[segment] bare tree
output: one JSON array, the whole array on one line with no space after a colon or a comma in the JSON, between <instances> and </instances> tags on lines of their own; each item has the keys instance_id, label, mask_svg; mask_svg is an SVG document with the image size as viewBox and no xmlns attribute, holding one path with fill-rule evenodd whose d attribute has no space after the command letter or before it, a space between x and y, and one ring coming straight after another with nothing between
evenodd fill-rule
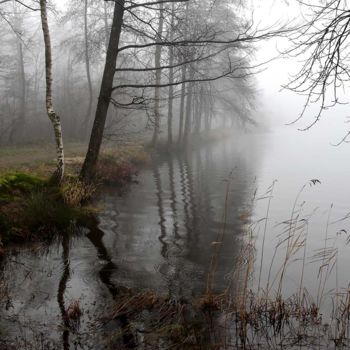
<instances>
[{"instance_id":1,"label":"bare tree","mask_svg":"<svg viewBox=\"0 0 350 350\"><path fill-rule=\"evenodd\" d=\"M22 136L21 132L24 128L26 120L26 81L27 79L25 70L24 53L24 38L23 31L24 33L23 22L24 12L20 8L16 1L13 1L11 5L13 13L8 20L8 22L11 26L15 38L16 50L16 56L15 60L16 64L16 71L14 76L16 91L13 92L18 100L18 108L14 114L9 129L8 139L10 143L14 142L17 136ZM0 14L3 18L7 18L1 13Z\"/></svg>"},{"instance_id":2,"label":"bare tree","mask_svg":"<svg viewBox=\"0 0 350 350\"><path fill-rule=\"evenodd\" d=\"M46 0L40 0L40 8L42 28L44 38L45 48L45 60L46 82L46 108L48 116L52 124L54 131L56 144L57 158L57 167L52 179L56 183L60 184L63 178L64 174L64 151L62 133L60 118L56 113L53 107L52 96L52 63L51 42L47 14Z\"/></svg>"},{"instance_id":3,"label":"bare tree","mask_svg":"<svg viewBox=\"0 0 350 350\"><path fill-rule=\"evenodd\" d=\"M117 91L123 91L137 97L137 90L142 91L142 97L149 96L147 91L157 90L165 87L169 88L168 101L168 143L172 142L172 114L174 96L178 96L177 86L181 85L179 119L178 144L187 144L192 132L192 125L194 120L200 121L193 113L193 107L196 101L193 95L193 90L196 84L218 80L229 79L241 79L250 73L248 56L252 53L250 45L254 41L272 36L272 33L254 31L251 25L237 17L231 2L222 1L219 5L212 1L190 1L184 6L178 8L174 15L172 10L165 9L165 19L170 22L170 33L160 41L152 37L152 31L157 32L152 23L153 13L144 12L137 15L137 20L143 24L142 31L136 27L137 23L130 23L128 18L127 27L138 33L134 44L124 46L119 49L126 55L131 51L135 60L142 62L139 67L126 67L118 68L118 72L130 73L125 78L127 84L119 84L113 88ZM169 64L161 66L141 66L147 64L145 58L146 53L151 51L154 46L164 46L169 47ZM170 80L160 84L148 82L153 79L147 78L147 72L157 72L161 70ZM135 74L138 72L145 75L136 77L137 83L130 82L132 78L131 73ZM201 123L197 122L197 132L199 132ZM236 38L236 33L244 33ZM178 23L174 25L174 17ZM148 23L149 29L145 35L147 27ZM132 43L133 39L127 38Z\"/></svg>"},{"instance_id":4,"label":"bare tree","mask_svg":"<svg viewBox=\"0 0 350 350\"><path fill-rule=\"evenodd\" d=\"M349 2L345 0L333 0L310 2L297 0L301 5L306 22L297 32L290 36L293 45L283 53L291 57L297 57L304 60L300 69L296 75L294 75L286 87L291 90L306 96L306 100L303 108L300 114L294 123L300 120L305 114L310 105L315 104L318 106L318 111L313 120L300 130L308 130L318 122L325 110L342 102L339 92L349 81L350 76L349 71L350 67L348 58L349 54L350 16L350 11ZM350 135L349 131L343 141Z\"/></svg>"},{"instance_id":5,"label":"bare tree","mask_svg":"<svg viewBox=\"0 0 350 350\"><path fill-rule=\"evenodd\" d=\"M160 101L160 90L159 86L161 82L161 69L160 71L161 62L162 46L157 44L155 51L155 76L156 74L155 83L158 86L154 90L154 96L155 104L154 113L155 117L154 124L154 130L152 143L154 147L157 144L160 131L160 105L159 107ZM159 3L159 20L157 33L157 37L156 41L160 43L162 42L163 29L164 23L164 3Z\"/></svg>"},{"instance_id":6,"label":"bare tree","mask_svg":"<svg viewBox=\"0 0 350 350\"><path fill-rule=\"evenodd\" d=\"M185 11L180 8L179 17L189 12L189 0L160 0L151 2L132 3L126 6L124 1L115 1L115 7L112 27L105 66L94 124L86 157L82 170L81 175L85 180L90 180L94 175L102 140L110 101L116 107L130 109L132 105L139 107L142 103L147 109L147 104L153 98L155 114L155 126L152 140L156 143L160 129L160 89L173 87L182 86L182 105L185 106L185 95L187 95L184 126L184 140L188 140L192 130L193 90L195 83L212 82L223 79L239 79L252 74L243 53L249 54L248 46L255 42L275 36L279 32L259 31L250 24L237 22L233 27L225 24L224 29L219 27L220 21L210 17L206 23L203 18L217 8L224 13L231 6L217 6L215 1L210 0L204 1L208 13L202 12L203 2L193 1L194 5L191 9L191 19L187 22L192 22L190 27L184 26L182 33L176 33L176 37L163 37L163 20L171 18L171 12L164 5L168 3L186 3ZM168 65L162 65L162 47L172 47L180 56L179 62ZM160 78L172 69L178 69L174 73L178 77L166 82ZM114 72L118 72L118 82L113 84ZM131 78L140 73L144 74L135 78L137 82L133 82ZM158 28L154 26L154 18L158 18ZM119 46L120 38L123 32L123 44ZM130 102L125 102L125 96L131 96ZM147 73L151 75L155 80L147 78ZM210 63L216 64L209 68ZM184 21L182 16L178 21ZM197 23L203 23L198 28ZM142 91L141 97L137 91ZM197 64L202 61L202 65ZM116 62L118 57L118 66Z\"/></svg>"},{"instance_id":7,"label":"bare tree","mask_svg":"<svg viewBox=\"0 0 350 350\"><path fill-rule=\"evenodd\" d=\"M89 46L88 29L88 0L84 0L84 30L85 52L85 59L86 71L88 86L89 93L88 104L88 108L86 114L85 121L85 123L87 126L90 118L92 106L93 92L91 77L90 68Z\"/></svg>"},{"instance_id":8,"label":"bare tree","mask_svg":"<svg viewBox=\"0 0 350 350\"><path fill-rule=\"evenodd\" d=\"M125 8L124 6L125 2L124 0L115 0L113 19L109 42L107 51L104 71L102 79L100 92L93 126L87 153L81 172L81 176L84 181L90 181L94 176L100 149L102 142L105 125L112 92L113 82L118 54L119 41L120 39Z\"/></svg>"},{"instance_id":9,"label":"bare tree","mask_svg":"<svg viewBox=\"0 0 350 350\"><path fill-rule=\"evenodd\" d=\"M173 111L174 93L174 89L173 85L174 79L174 67L173 69L174 61L174 47L170 45L169 50L169 66L171 67L169 70L169 85L170 83L168 94L168 121L167 119L168 127L168 146L169 150L172 146L173 140ZM174 41L175 19L175 5L174 1L171 5L171 20L170 25L168 30L169 32L170 41Z\"/></svg>"}]
</instances>

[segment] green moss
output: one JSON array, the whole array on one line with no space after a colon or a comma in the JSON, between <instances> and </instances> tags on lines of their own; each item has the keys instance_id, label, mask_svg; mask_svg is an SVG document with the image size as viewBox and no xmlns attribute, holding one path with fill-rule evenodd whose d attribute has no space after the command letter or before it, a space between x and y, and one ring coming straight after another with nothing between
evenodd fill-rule
<instances>
[{"instance_id":1,"label":"green moss","mask_svg":"<svg viewBox=\"0 0 350 350\"><path fill-rule=\"evenodd\" d=\"M85 217L89 215L87 211L79 206L68 203L63 196L61 188L55 186L51 186L48 182L34 176L22 173L9 173L0 177L0 239L4 245L15 242L18 243L23 243L27 241L49 241L60 235L76 231L75 228L79 225L84 225Z\"/></svg>"},{"instance_id":2,"label":"green moss","mask_svg":"<svg viewBox=\"0 0 350 350\"><path fill-rule=\"evenodd\" d=\"M15 148L8 151L0 150L7 160L1 159L3 169L13 169L5 173L0 172L0 240L5 245L12 242L23 243L30 241L47 241L66 233L75 232L78 227L86 227L91 225L92 210L85 207L96 191L96 185L81 182L76 175L67 175L60 186L55 186L48 180L56 165L49 161L48 152L38 158L38 153L42 147L35 152L36 160L27 157L27 153L33 154L33 150L29 153L27 148L20 152ZM141 146L129 146L116 149L106 149L106 154L101 154L99 180L109 183L124 184L131 180L136 173L135 164L147 163L149 157ZM74 157L67 161L68 173L77 174L77 165L81 164L83 157L76 157L77 154L82 154L83 147L78 151L74 151ZM25 163L18 163L25 158ZM14 168L11 164L18 164ZM14 171L14 169L21 169L21 171ZM41 158L41 163L36 162Z\"/></svg>"},{"instance_id":3,"label":"green moss","mask_svg":"<svg viewBox=\"0 0 350 350\"><path fill-rule=\"evenodd\" d=\"M1 176L0 177L0 195L5 197L10 195L17 191L25 192L27 193L37 187L43 186L45 183L45 181L38 177L31 175L23 173L17 172L7 173Z\"/></svg>"}]
</instances>

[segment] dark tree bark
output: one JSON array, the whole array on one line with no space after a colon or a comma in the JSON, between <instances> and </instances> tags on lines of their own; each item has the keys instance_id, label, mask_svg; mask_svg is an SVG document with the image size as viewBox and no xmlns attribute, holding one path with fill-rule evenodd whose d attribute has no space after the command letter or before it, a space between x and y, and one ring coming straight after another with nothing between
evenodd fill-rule
<instances>
[{"instance_id":1,"label":"dark tree bark","mask_svg":"<svg viewBox=\"0 0 350 350\"><path fill-rule=\"evenodd\" d=\"M20 39L17 39L18 54L19 78L19 109L18 114L16 118L13 123L12 128L9 135L9 143L13 143L16 137L16 134L20 133L20 131L24 129L26 117L25 118L26 98L26 81L24 65L23 45Z\"/></svg>"},{"instance_id":2,"label":"dark tree bark","mask_svg":"<svg viewBox=\"0 0 350 350\"><path fill-rule=\"evenodd\" d=\"M173 108L174 92L174 88L172 84L174 83L174 67L173 69L174 61L174 47L170 45L169 52L169 66L171 67L169 71L169 84L168 103L168 146L169 150L172 146L173 140L172 126L173 120ZM174 14L175 10L174 9L174 3L172 3L171 14L170 38L170 42L174 40L174 21L175 17Z\"/></svg>"},{"instance_id":3,"label":"dark tree bark","mask_svg":"<svg viewBox=\"0 0 350 350\"><path fill-rule=\"evenodd\" d=\"M155 96L154 94L155 104L154 113L155 117L154 134L153 132L152 146L156 146L158 141L160 130L160 88L156 86L155 91ZM160 85L161 81L161 70L159 69L161 65L161 56L162 46L157 44L155 52L155 64L156 72L155 85ZM157 34L157 42L162 42L162 38L164 19L164 5L162 2L159 6L159 20Z\"/></svg>"},{"instance_id":4,"label":"dark tree bark","mask_svg":"<svg viewBox=\"0 0 350 350\"><path fill-rule=\"evenodd\" d=\"M20 78L20 103L19 118L21 121L22 126L21 127L23 128L25 121L25 114L26 94L26 81L24 65L23 47L22 42L18 42L19 48L18 46L19 54L19 58Z\"/></svg>"},{"instance_id":5,"label":"dark tree bark","mask_svg":"<svg viewBox=\"0 0 350 350\"><path fill-rule=\"evenodd\" d=\"M185 64L182 68L182 72L181 81L183 82L181 86L181 93L180 108L179 123L178 142L179 146L182 143L183 139L184 116L185 112L185 107L186 87L186 83L184 82L186 78L186 66Z\"/></svg>"},{"instance_id":6,"label":"dark tree bark","mask_svg":"<svg viewBox=\"0 0 350 350\"><path fill-rule=\"evenodd\" d=\"M85 181L91 181L95 175L99 153L102 142L105 125L111 96L118 52L119 42L121 33L124 14L124 8L125 0L119 0L115 2L112 26L110 36L106 57L105 65L95 117L87 153L85 159L81 172L81 178Z\"/></svg>"},{"instance_id":7,"label":"dark tree bark","mask_svg":"<svg viewBox=\"0 0 350 350\"><path fill-rule=\"evenodd\" d=\"M183 140L185 145L189 142L190 134L191 134L192 122L192 110L193 90L194 84L195 83L191 82L188 85L187 93L186 110L186 116L184 132L184 140ZM190 66L190 80L194 79L194 71Z\"/></svg>"},{"instance_id":8,"label":"dark tree bark","mask_svg":"<svg viewBox=\"0 0 350 350\"><path fill-rule=\"evenodd\" d=\"M196 98L196 104L195 117L195 121L194 134L199 134L201 130L202 124L202 120L203 108L204 100L203 89L202 87L198 87L199 89Z\"/></svg>"},{"instance_id":9,"label":"dark tree bark","mask_svg":"<svg viewBox=\"0 0 350 350\"><path fill-rule=\"evenodd\" d=\"M93 93L91 77L90 66L89 48L88 29L88 15L87 17L88 9L88 0L85 0L84 7L84 30L85 52L85 59L86 71L88 86L89 93L88 106L85 118L85 125L88 126L91 113L92 105Z\"/></svg>"}]
</instances>

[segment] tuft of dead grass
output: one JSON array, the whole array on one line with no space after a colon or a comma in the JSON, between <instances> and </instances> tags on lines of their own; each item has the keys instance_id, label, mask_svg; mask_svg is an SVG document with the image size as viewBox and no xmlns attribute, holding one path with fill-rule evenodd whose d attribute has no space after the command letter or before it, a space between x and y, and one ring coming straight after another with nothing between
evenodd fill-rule
<instances>
[{"instance_id":1,"label":"tuft of dead grass","mask_svg":"<svg viewBox=\"0 0 350 350\"><path fill-rule=\"evenodd\" d=\"M93 196L97 190L97 184L93 183L86 183L82 181L76 177L67 177L61 186L61 191L64 202L69 206L78 207L88 202Z\"/></svg>"},{"instance_id":2,"label":"tuft of dead grass","mask_svg":"<svg viewBox=\"0 0 350 350\"><path fill-rule=\"evenodd\" d=\"M114 149L104 149L100 156L97 168L97 177L99 181L106 184L121 185L131 182L138 172L138 167L150 163L150 157L141 146L134 145L130 145Z\"/></svg>"}]
</instances>

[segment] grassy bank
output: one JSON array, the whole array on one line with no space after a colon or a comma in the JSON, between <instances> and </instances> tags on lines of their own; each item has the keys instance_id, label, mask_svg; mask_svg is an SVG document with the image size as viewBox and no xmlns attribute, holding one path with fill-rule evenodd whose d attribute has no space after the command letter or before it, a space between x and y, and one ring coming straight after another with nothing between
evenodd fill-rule
<instances>
[{"instance_id":1,"label":"grassy bank","mask_svg":"<svg viewBox=\"0 0 350 350\"><path fill-rule=\"evenodd\" d=\"M12 243L22 243L30 241L50 241L59 233L65 233L80 225L85 225L92 211L88 204L95 194L101 184L112 184L120 187L131 181L136 174L140 165L148 162L149 157L142 147L137 145L129 145L116 148L104 148L99 160L96 180L95 184L84 184L79 180L78 175L82 164L85 150L82 144L71 144L67 147L66 170L66 176L60 187L51 185L48 180L55 169L54 154L45 145L9 148L1 150L0 193L0 250Z\"/></svg>"},{"instance_id":2,"label":"grassy bank","mask_svg":"<svg viewBox=\"0 0 350 350\"><path fill-rule=\"evenodd\" d=\"M2 246L6 246L11 243L21 243L31 241L49 241L59 232L68 232L74 227L83 223L84 219L88 212L81 204L92 195L95 189L91 185L78 187L78 182L67 178L62 185L62 187L58 187L50 185L47 179L25 173L17 172L11 172L5 174L0 177L0 237Z\"/></svg>"}]
</instances>

